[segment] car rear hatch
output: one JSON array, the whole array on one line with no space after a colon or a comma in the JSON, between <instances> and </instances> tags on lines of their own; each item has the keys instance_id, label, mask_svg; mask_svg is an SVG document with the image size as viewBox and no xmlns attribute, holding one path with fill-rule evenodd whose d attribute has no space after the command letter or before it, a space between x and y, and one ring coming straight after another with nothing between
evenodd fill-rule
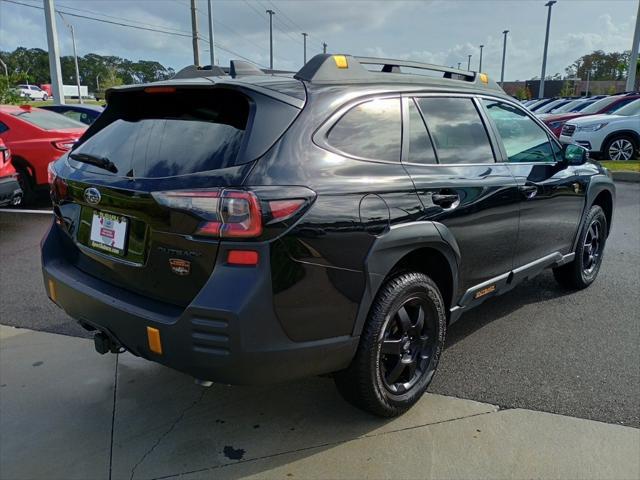
<instances>
[{"instance_id":1,"label":"car rear hatch","mask_svg":"<svg viewBox=\"0 0 640 480\"><path fill-rule=\"evenodd\" d=\"M103 114L87 131L70 153L50 167L50 181L58 227L66 231L68 240L67 260L84 272L112 284L151 298L181 306L188 305L212 274L221 236L242 236L248 224L234 215L251 206L252 197L242 191L241 186L253 163L269 149L292 123L305 103L298 98L287 97L275 91L232 81L215 83L211 80L199 79L182 84L170 83L112 91L108 96L108 106Z\"/></svg>"}]
</instances>

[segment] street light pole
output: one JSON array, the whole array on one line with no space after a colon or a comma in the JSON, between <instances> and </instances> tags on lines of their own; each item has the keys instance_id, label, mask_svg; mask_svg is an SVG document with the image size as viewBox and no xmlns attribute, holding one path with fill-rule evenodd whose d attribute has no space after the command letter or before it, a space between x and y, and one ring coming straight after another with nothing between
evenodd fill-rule
<instances>
[{"instance_id":1,"label":"street light pole","mask_svg":"<svg viewBox=\"0 0 640 480\"><path fill-rule=\"evenodd\" d=\"M304 58L304 64L308 63L307 62L307 56L306 52L307 52L306 46L306 42L308 34L303 32L302 34L303 38L304 52L303 60Z\"/></svg>"},{"instance_id":2,"label":"street light pole","mask_svg":"<svg viewBox=\"0 0 640 480\"><path fill-rule=\"evenodd\" d=\"M548 9L548 13L547 20L544 47L542 65L542 69L541 73L539 91L538 98L544 98L544 86L546 70L546 65L550 26L551 14L552 6L558 1L554 0L549 0L545 5Z\"/></svg>"},{"instance_id":3,"label":"street light pole","mask_svg":"<svg viewBox=\"0 0 640 480\"><path fill-rule=\"evenodd\" d=\"M215 63L215 52L214 33L214 29L212 9L212 0L208 0L208 7L209 39L210 61L211 68Z\"/></svg>"},{"instance_id":4,"label":"street light pole","mask_svg":"<svg viewBox=\"0 0 640 480\"><path fill-rule=\"evenodd\" d=\"M274 11L269 9L265 12L269 14L269 27L270 47L270 70L273 70L273 29L272 18L275 13Z\"/></svg>"},{"instance_id":5,"label":"street light pole","mask_svg":"<svg viewBox=\"0 0 640 480\"><path fill-rule=\"evenodd\" d=\"M327 43L324 42L322 43L323 47L323 53L326 54L327 48Z\"/></svg>"},{"instance_id":6,"label":"street light pole","mask_svg":"<svg viewBox=\"0 0 640 480\"><path fill-rule=\"evenodd\" d=\"M628 75L627 73L626 91L633 91L635 88L637 64L638 64L638 53L640 41L640 4L639 2L636 18L635 33L634 31L633 43L629 60Z\"/></svg>"},{"instance_id":7,"label":"street light pole","mask_svg":"<svg viewBox=\"0 0 640 480\"><path fill-rule=\"evenodd\" d=\"M468 56L468 63L467 70L470 71L470 67L471 59L472 55L470 53Z\"/></svg>"},{"instance_id":8,"label":"street light pole","mask_svg":"<svg viewBox=\"0 0 640 480\"><path fill-rule=\"evenodd\" d=\"M457 69L459 70L461 66L461 62L458 62L457 65Z\"/></svg>"},{"instance_id":9,"label":"street light pole","mask_svg":"<svg viewBox=\"0 0 640 480\"><path fill-rule=\"evenodd\" d=\"M502 65L501 70L501 78L500 83L501 87L503 86L504 82L505 64L506 54L507 40L507 36L509 32L509 30L504 30L503 33L504 37L503 44Z\"/></svg>"},{"instance_id":10,"label":"street light pole","mask_svg":"<svg viewBox=\"0 0 640 480\"><path fill-rule=\"evenodd\" d=\"M587 70L586 88L585 98L586 97L588 97L590 79L590 75L591 65Z\"/></svg>"},{"instance_id":11,"label":"street light pole","mask_svg":"<svg viewBox=\"0 0 640 480\"><path fill-rule=\"evenodd\" d=\"M484 45L481 45L479 46L480 50L479 66L478 71L481 72L482 72L482 67L483 51Z\"/></svg>"}]
</instances>

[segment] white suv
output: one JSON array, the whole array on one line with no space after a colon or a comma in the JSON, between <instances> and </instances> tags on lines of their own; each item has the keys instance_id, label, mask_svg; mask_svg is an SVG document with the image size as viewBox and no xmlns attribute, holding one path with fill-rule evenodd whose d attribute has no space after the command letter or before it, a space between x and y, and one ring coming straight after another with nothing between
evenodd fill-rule
<instances>
[{"instance_id":1,"label":"white suv","mask_svg":"<svg viewBox=\"0 0 640 480\"><path fill-rule=\"evenodd\" d=\"M48 100L48 93L37 86L33 85L18 85L17 89L20 96L25 97L31 100Z\"/></svg>"},{"instance_id":2,"label":"white suv","mask_svg":"<svg viewBox=\"0 0 640 480\"><path fill-rule=\"evenodd\" d=\"M585 147L591 152L607 160L630 160L636 157L640 143L640 98L619 109L614 114L606 115L593 115L572 119L563 126L560 137L561 143L574 143Z\"/></svg>"}]
</instances>

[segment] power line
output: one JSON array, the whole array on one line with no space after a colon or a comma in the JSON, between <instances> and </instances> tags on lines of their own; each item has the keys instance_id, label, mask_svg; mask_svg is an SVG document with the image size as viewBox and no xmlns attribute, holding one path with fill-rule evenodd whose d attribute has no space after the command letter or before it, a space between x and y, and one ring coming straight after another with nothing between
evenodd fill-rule
<instances>
[{"instance_id":1,"label":"power line","mask_svg":"<svg viewBox=\"0 0 640 480\"><path fill-rule=\"evenodd\" d=\"M309 30L303 28L297 23L289 16L285 13L282 7L277 7L272 0L266 0L271 4L273 8L281 14L281 16L288 20L288 21L294 28L292 29L301 32L305 31L309 33ZM311 38L316 36L311 33L309 35ZM323 45L322 42L318 41L319 45Z\"/></svg>"},{"instance_id":2,"label":"power line","mask_svg":"<svg viewBox=\"0 0 640 480\"><path fill-rule=\"evenodd\" d=\"M58 9L55 10L58 12L73 17L96 21L113 25L140 30L153 32L182 37L191 38L191 33L181 33L129 24L122 23L84 15L77 14ZM265 68L265 66L236 52L233 50L215 41L215 46L228 53ZM41 10L45 9L43 7L14 0L0 0L1 1L14 4ZM207 40L206 37L199 37Z\"/></svg>"}]
</instances>

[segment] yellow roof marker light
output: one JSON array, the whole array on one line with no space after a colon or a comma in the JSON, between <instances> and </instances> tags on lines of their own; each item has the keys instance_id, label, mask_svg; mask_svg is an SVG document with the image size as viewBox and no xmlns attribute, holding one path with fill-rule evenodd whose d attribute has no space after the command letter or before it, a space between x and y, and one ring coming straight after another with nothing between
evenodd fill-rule
<instances>
[{"instance_id":1,"label":"yellow roof marker light","mask_svg":"<svg viewBox=\"0 0 640 480\"><path fill-rule=\"evenodd\" d=\"M147 326L147 333L149 349L153 352L159 355L162 355L162 347L160 335L160 331L156 328L151 327Z\"/></svg>"},{"instance_id":2,"label":"yellow roof marker light","mask_svg":"<svg viewBox=\"0 0 640 480\"><path fill-rule=\"evenodd\" d=\"M489 80L488 77L488 75L484 73L480 73L479 76L480 80L483 84L487 85Z\"/></svg>"},{"instance_id":3,"label":"yellow roof marker light","mask_svg":"<svg viewBox=\"0 0 640 480\"><path fill-rule=\"evenodd\" d=\"M345 55L333 55L333 58L336 64L337 68L344 69L348 68L348 63L347 59Z\"/></svg>"}]
</instances>

